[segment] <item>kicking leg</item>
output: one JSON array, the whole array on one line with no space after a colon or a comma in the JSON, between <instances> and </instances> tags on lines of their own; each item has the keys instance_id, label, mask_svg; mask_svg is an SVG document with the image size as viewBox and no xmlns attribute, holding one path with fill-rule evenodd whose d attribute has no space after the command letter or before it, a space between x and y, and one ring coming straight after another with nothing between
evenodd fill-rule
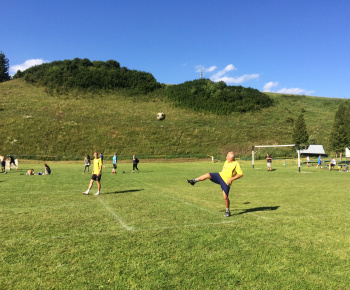
<instances>
[{"instance_id":1,"label":"kicking leg","mask_svg":"<svg viewBox=\"0 0 350 290\"><path fill-rule=\"evenodd\" d=\"M203 181L207 179L211 179L211 177L209 173L207 173L197 178L189 180L185 180L192 185L193 185L197 182L199 181Z\"/></svg>"}]
</instances>

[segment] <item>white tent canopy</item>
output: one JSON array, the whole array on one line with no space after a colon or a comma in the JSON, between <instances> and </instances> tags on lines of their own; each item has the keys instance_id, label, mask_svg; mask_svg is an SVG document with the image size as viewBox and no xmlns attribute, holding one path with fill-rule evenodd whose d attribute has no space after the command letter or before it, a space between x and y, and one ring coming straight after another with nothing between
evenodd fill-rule
<instances>
[{"instance_id":1,"label":"white tent canopy","mask_svg":"<svg viewBox=\"0 0 350 290\"><path fill-rule=\"evenodd\" d=\"M322 145L308 145L310 146L306 149L300 150L300 154L313 154L324 155L326 154Z\"/></svg>"}]
</instances>

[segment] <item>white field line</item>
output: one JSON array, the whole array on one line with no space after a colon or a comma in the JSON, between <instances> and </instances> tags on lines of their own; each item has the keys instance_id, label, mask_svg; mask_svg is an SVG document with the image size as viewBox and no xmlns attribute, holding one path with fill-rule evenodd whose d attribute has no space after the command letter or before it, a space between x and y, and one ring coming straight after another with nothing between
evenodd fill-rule
<instances>
[{"instance_id":1,"label":"white field line","mask_svg":"<svg viewBox=\"0 0 350 290\"><path fill-rule=\"evenodd\" d=\"M105 203L101 197L98 197L99 202L103 205L106 209L116 220L122 227L128 231L134 231L134 229L126 224L110 207Z\"/></svg>"},{"instance_id":2,"label":"white field line","mask_svg":"<svg viewBox=\"0 0 350 290\"><path fill-rule=\"evenodd\" d=\"M142 232L153 231L164 230L181 229L195 227L202 227L214 225L223 225L227 224L237 223L237 220L231 220L229 221L216 222L208 223L182 225L151 227L147 227L136 229L129 227L128 231L137 232ZM58 235L43 237L43 239L51 240L64 239L70 239L76 237L80 237L101 236L105 236L112 235L118 233L125 233L125 230L119 230L117 231L96 232L92 233L83 233L68 235ZM37 238L33 238L26 236L28 237L21 238L17 237L13 239L6 239L2 242L5 244L9 244L15 241L30 241L34 240L37 241Z\"/></svg>"},{"instance_id":3,"label":"white field line","mask_svg":"<svg viewBox=\"0 0 350 290\"><path fill-rule=\"evenodd\" d=\"M99 198L98 198L100 201L106 208L117 220L120 224L120 220L123 223L122 226L129 231L135 232L165 230L179 229L190 228L202 227L214 225L222 225L236 223L240 221L235 220L233 216L231 216L230 220L226 220L221 222L202 223L198 224L179 225L167 226L151 227L147 227L136 229L128 226ZM56 235L43 238L46 239L70 239L76 237L82 237L94 235L94 236L98 236L113 235L113 234L125 232L123 229L118 231L110 231L94 233L83 233L68 235ZM316 215L294 216L288 216L278 217L274 220L293 219L302 219L327 218L332 217L345 216L342 214L333 214L331 215ZM22 241L30 241L35 239L30 237L21 238L17 238L11 239L5 239L4 242L6 244L21 240ZM255 216L257 216L256 214L248 213ZM267 219L272 219L271 217Z\"/></svg>"}]
</instances>

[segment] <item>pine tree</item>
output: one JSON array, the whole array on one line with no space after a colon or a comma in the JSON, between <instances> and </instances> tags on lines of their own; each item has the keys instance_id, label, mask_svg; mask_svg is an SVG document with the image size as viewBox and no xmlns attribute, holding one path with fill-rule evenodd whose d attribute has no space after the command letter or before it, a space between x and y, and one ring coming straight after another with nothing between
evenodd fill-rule
<instances>
[{"instance_id":1,"label":"pine tree","mask_svg":"<svg viewBox=\"0 0 350 290\"><path fill-rule=\"evenodd\" d=\"M292 137L294 144L307 144L309 139L309 137L306 126L303 114L301 113L296 121L294 126L293 131Z\"/></svg>"},{"instance_id":2,"label":"pine tree","mask_svg":"<svg viewBox=\"0 0 350 290\"><path fill-rule=\"evenodd\" d=\"M350 106L348 107L344 105L340 105L335 115L335 116L332 128L330 135L329 140L330 149L341 155L345 148L349 146L350 141L348 137L349 126L348 121L347 122Z\"/></svg>"},{"instance_id":3,"label":"pine tree","mask_svg":"<svg viewBox=\"0 0 350 290\"><path fill-rule=\"evenodd\" d=\"M6 57L5 55L1 50L0 55L0 83L6 81L10 80L11 78L8 71L9 69L9 61Z\"/></svg>"}]
</instances>

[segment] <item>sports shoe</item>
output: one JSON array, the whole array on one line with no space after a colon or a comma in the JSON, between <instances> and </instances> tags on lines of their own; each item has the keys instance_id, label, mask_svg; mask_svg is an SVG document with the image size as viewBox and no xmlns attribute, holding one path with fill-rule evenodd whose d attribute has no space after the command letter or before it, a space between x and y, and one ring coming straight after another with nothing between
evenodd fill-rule
<instances>
[{"instance_id":1,"label":"sports shoe","mask_svg":"<svg viewBox=\"0 0 350 290\"><path fill-rule=\"evenodd\" d=\"M81 193L87 195L89 194L89 191L86 191L84 192Z\"/></svg>"},{"instance_id":2,"label":"sports shoe","mask_svg":"<svg viewBox=\"0 0 350 290\"><path fill-rule=\"evenodd\" d=\"M95 193L96 196L101 194L99 193L101 192L99 192Z\"/></svg>"},{"instance_id":3,"label":"sports shoe","mask_svg":"<svg viewBox=\"0 0 350 290\"><path fill-rule=\"evenodd\" d=\"M224 215L224 217L230 217L230 211L226 211Z\"/></svg>"},{"instance_id":4,"label":"sports shoe","mask_svg":"<svg viewBox=\"0 0 350 290\"><path fill-rule=\"evenodd\" d=\"M194 179L190 179L192 180L186 180L188 183L192 185L192 186L196 183Z\"/></svg>"}]
</instances>

